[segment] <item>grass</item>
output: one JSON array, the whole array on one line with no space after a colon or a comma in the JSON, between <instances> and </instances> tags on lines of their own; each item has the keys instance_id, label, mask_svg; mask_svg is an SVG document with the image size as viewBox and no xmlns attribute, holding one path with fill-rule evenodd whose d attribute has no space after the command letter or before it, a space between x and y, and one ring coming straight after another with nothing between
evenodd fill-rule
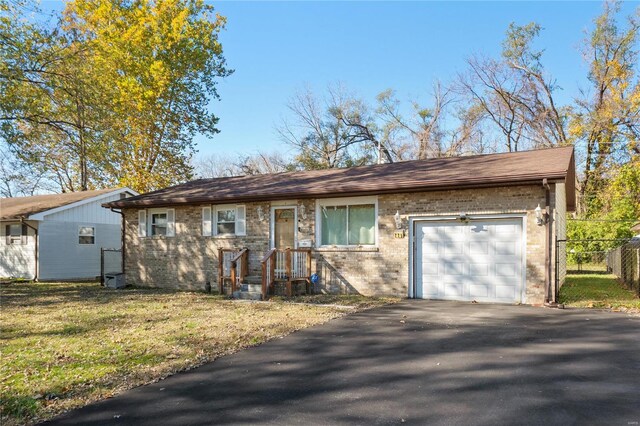
<instances>
[{"instance_id":1,"label":"grass","mask_svg":"<svg viewBox=\"0 0 640 426\"><path fill-rule=\"evenodd\" d=\"M608 309L633 313L640 313L640 298L636 297L632 291L626 289L619 283L614 275L606 274L584 274L567 275L565 283L560 290L560 302L572 307Z\"/></svg>"},{"instance_id":2,"label":"grass","mask_svg":"<svg viewBox=\"0 0 640 426\"><path fill-rule=\"evenodd\" d=\"M0 421L3 425L30 424L50 418L62 412L116 394L132 387L158 380L181 370L189 369L216 358L345 314L344 310L330 307L289 303L279 300L267 303L244 303L202 293L178 292L156 289L129 289L117 291L105 289L94 283L52 283L48 284L15 284L0 286L2 310L0 342L2 361L0 365ZM333 303L353 305L358 309L389 303L390 299L334 296ZM322 295L318 300L308 296L294 301L326 303Z\"/></svg>"}]
</instances>

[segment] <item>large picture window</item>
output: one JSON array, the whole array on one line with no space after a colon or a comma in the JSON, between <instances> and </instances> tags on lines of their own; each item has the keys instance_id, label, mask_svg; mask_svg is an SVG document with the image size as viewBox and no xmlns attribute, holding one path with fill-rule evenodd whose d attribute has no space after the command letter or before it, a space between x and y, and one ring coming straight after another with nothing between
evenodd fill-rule
<instances>
[{"instance_id":1,"label":"large picture window","mask_svg":"<svg viewBox=\"0 0 640 426\"><path fill-rule=\"evenodd\" d=\"M324 246L332 245L343 246L376 245L376 210L375 203L353 203L325 202L320 205L319 217L320 227L320 244Z\"/></svg>"}]
</instances>

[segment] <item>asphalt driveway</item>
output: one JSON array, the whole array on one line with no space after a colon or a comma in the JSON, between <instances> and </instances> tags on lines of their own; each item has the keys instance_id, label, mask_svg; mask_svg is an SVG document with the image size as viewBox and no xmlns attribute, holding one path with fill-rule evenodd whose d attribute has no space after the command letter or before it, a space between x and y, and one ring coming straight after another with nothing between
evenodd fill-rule
<instances>
[{"instance_id":1,"label":"asphalt driveway","mask_svg":"<svg viewBox=\"0 0 640 426\"><path fill-rule=\"evenodd\" d=\"M467 424L480 425L513 424L583 424L640 425L640 318L617 313L576 310L556 310L523 306L509 306L408 300L398 304L351 315L221 359L204 366L69 413L54 420L55 424L102 424L161 425L270 423L275 424Z\"/></svg>"}]
</instances>

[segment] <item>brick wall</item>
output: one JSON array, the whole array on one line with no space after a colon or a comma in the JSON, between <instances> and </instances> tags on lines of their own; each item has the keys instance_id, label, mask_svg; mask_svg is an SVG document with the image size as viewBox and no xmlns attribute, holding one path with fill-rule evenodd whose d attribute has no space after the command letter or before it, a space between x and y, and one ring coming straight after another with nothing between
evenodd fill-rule
<instances>
[{"instance_id":1,"label":"brick wall","mask_svg":"<svg viewBox=\"0 0 640 426\"><path fill-rule=\"evenodd\" d=\"M470 215L483 214L527 213L526 243L527 276L526 291L527 303L542 304L544 296L544 275L545 255L544 226L536 226L534 210L539 203L544 207L544 192L541 186L517 186L511 187L382 195L378 197L379 222L378 227L379 247L371 249L318 249L314 251L312 269L318 272L321 278L320 286L329 292L358 293L369 295L407 295L409 238L394 238L395 227L394 214L399 210L406 225L409 216L454 215L464 212ZM247 237L203 237L201 230L201 206L176 207L176 237L137 237L137 209L126 209L126 263L127 283L136 285L193 289L202 289L207 280L215 287L217 282L218 248L250 248L249 268L252 275L260 275L260 260L269 247L270 220L269 215L270 207L276 205L305 204L306 218L298 211L298 240L309 239L315 246L315 200L300 200L289 202L247 203ZM257 206L263 207L264 221L258 219Z\"/></svg>"}]
</instances>

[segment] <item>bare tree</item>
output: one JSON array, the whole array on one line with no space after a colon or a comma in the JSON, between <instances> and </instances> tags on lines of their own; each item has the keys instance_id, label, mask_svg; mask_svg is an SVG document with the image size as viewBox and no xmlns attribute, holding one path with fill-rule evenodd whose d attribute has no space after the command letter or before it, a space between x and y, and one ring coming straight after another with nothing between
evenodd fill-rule
<instances>
[{"instance_id":1,"label":"bare tree","mask_svg":"<svg viewBox=\"0 0 640 426\"><path fill-rule=\"evenodd\" d=\"M518 151L520 143L525 137L526 120L525 113L521 100L526 97L527 86L521 80L514 78L513 70L508 67L503 63L492 59L473 56L467 60L468 72L459 75L456 87L457 92L462 96L466 96L470 104L482 109L484 117L495 125L504 139L504 146L507 151Z\"/></svg>"},{"instance_id":2,"label":"bare tree","mask_svg":"<svg viewBox=\"0 0 640 426\"><path fill-rule=\"evenodd\" d=\"M287 106L293 118L285 121L276 129L282 140L297 151L296 161L304 168L313 169L343 167L370 163L372 159L374 142L367 133L368 125L363 119L365 115L364 103L344 89L341 85L329 86L326 97L319 98L308 89L297 93L291 98Z\"/></svg>"},{"instance_id":3,"label":"bare tree","mask_svg":"<svg viewBox=\"0 0 640 426\"><path fill-rule=\"evenodd\" d=\"M270 153L259 152L251 155L239 155L232 157L214 154L194 158L192 164L196 178L212 178L274 173L278 173L288 171L292 171L294 167L284 154L275 151Z\"/></svg>"}]
</instances>

